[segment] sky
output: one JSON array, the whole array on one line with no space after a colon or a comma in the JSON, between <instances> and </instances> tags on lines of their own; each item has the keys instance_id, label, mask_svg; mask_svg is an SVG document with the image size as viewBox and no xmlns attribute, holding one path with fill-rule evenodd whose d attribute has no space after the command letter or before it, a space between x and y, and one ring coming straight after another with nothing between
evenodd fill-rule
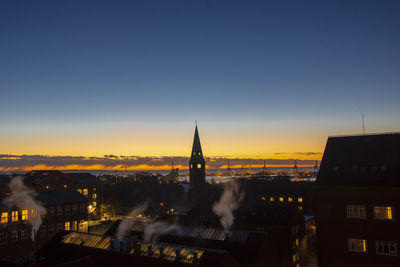
<instances>
[{"instance_id":1,"label":"sky","mask_svg":"<svg viewBox=\"0 0 400 267\"><path fill-rule=\"evenodd\" d=\"M400 1L207 1L7 1L0 1L0 153L8 159L22 155L101 157L108 155L149 157L182 157L190 154L195 123L197 119L204 155L217 158L288 159L320 160L328 135L362 134L361 112L365 112L365 133L400 131L400 49Z\"/></svg>"}]
</instances>

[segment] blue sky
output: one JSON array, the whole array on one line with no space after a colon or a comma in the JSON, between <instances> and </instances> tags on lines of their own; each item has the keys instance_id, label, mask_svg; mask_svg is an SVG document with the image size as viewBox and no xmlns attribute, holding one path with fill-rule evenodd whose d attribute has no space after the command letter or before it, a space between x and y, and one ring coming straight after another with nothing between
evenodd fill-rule
<instances>
[{"instance_id":1,"label":"blue sky","mask_svg":"<svg viewBox=\"0 0 400 267\"><path fill-rule=\"evenodd\" d=\"M64 140L75 145L76 154L96 154L119 153L102 144L115 139L142 139L150 147L157 143L148 153L153 155L159 149L166 151L171 148L158 146L183 132L191 140L194 120L199 120L200 132L211 140L209 150L215 155L224 151L213 151L212 143L234 132L230 139L234 143L242 142L243 137L262 140L281 137L282 146L291 140L310 145L310 151L322 151L327 135L359 133L361 128L361 109L365 111L368 131L374 132L400 130L399 111L400 85L400 3L396 1L0 1L0 121L2 128L0 145L9 153L33 153L69 154L69 150L55 144ZM169 133L146 139L143 130ZM189 145L183 143L181 148L176 148L176 154L185 154ZM280 152L276 147L273 151L256 151L250 155ZM39 144L50 139L52 150ZM81 144L93 142L93 152ZM66 132L72 132L73 138L65 136ZM128 151L135 151L135 142ZM109 128L120 129L117 134ZM248 153L240 150L235 155Z\"/></svg>"}]
</instances>

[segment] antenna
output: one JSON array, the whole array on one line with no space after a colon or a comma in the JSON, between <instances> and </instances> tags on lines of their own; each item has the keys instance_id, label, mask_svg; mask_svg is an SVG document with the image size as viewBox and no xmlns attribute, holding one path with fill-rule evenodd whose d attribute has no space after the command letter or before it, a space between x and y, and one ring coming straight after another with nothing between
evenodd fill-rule
<instances>
[{"instance_id":1,"label":"antenna","mask_svg":"<svg viewBox=\"0 0 400 267\"><path fill-rule=\"evenodd\" d=\"M362 130L363 130L362 134L365 135L365 125L364 116L364 112L362 108Z\"/></svg>"}]
</instances>

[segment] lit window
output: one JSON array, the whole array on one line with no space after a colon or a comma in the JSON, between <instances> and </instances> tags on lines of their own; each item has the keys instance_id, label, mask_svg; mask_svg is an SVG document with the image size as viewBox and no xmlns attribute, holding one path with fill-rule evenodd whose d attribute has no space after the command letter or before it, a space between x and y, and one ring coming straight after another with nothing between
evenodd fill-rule
<instances>
[{"instance_id":1,"label":"lit window","mask_svg":"<svg viewBox=\"0 0 400 267\"><path fill-rule=\"evenodd\" d=\"M67 185L64 185L64 188L67 188Z\"/></svg>"},{"instance_id":2,"label":"lit window","mask_svg":"<svg viewBox=\"0 0 400 267\"><path fill-rule=\"evenodd\" d=\"M0 235L0 245L3 245L7 243L7 232L1 232Z\"/></svg>"},{"instance_id":3,"label":"lit window","mask_svg":"<svg viewBox=\"0 0 400 267\"><path fill-rule=\"evenodd\" d=\"M297 258L296 260L296 254L293 254L293 258L292 256L293 260L293 262L296 262Z\"/></svg>"},{"instance_id":4,"label":"lit window","mask_svg":"<svg viewBox=\"0 0 400 267\"><path fill-rule=\"evenodd\" d=\"M77 221L73 221L72 224L72 230L75 231L77 230Z\"/></svg>"},{"instance_id":5,"label":"lit window","mask_svg":"<svg viewBox=\"0 0 400 267\"><path fill-rule=\"evenodd\" d=\"M96 188L94 186L93 191L96 191Z\"/></svg>"},{"instance_id":6,"label":"lit window","mask_svg":"<svg viewBox=\"0 0 400 267\"><path fill-rule=\"evenodd\" d=\"M66 231L70 231L70 222L65 222L65 229Z\"/></svg>"},{"instance_id":7,"label":"lit window","mask_svg":"<svg viewBox=\"0 0 400 267\"><path fill-rule=\"evenodd\" d=\"M298 209L301 211L303 211L303 206L298 206Z\"/></svg>"},{"instance_id":8,"label":"lit window","mask_svg":"<svg viewBox=\"0 0 400 267\"><path fill-rule=\"evenodd\" d=\"M397 246L396 242L380 241L376 241L376 253L380 255L386 255L397 256Z\"/></svg>"},{"instance_id":9,"label":"lit window","mask_svg":"<svg viewBox=\"0 0 400 267\"><path fill-rule=\"evenodd\" d=\"M303 199L302 198L298 198L298 202L301 203L303 202Z\"/></svg>"},{"instance_id":10,"label":"lit window","mask_svg":"<svg viewBox=\"0 0 400 267\"><path fill-rule=\"evenodd\" d=\"M22 220L28 220L28 210L22 210Z\"/></svg>"},{"instance_id":11,"label":"lit window","mask_svg":"<svg viewBox=\"0 0 400 267\"><path fill-rule=\"evenodd\" d=\"M82 189L77 189L77 190L81 195L82 193Z\"/></svg>"},{"instance_id":12,"label":"lit window","mask_svg":"<svg viewBox=\"0 0 400 267\"><path fill-rule=\"evenodd\" d=\"M279 197L279 201L282 202L284 201L284 198L283 197Z\"/></svg>"},{"instance_id":13,"label":"lit window","mask_svg":"<svg viewBox=\"0 0 400 267\"><path fill-rule=\"evenodd\" d=\"M274 197L270 197L270 202L274 202L275 201Z\"/></svg>"},{"instance_id":14,"label":"lit window","mask_svg":"<svg viewBox=\"0 0 400 267\"><path fill-rule=\"evenodd\" d=\"M375 206L374 209L374 218L377 219L392 220L393 218L393 208L390 206Z\"/></svg>"},{"instance_id":15,"label":"lit window","mask_svg":"<svg viewBox=\"0 0 400 267\"><path fill-rule=\"evenodd\" d=\"M193 164L192 165L191 163L190 168L193 168Z\"/></svg>"},{"instance_id":16,"label":"lit window","mask_svg":"<svg viewBox=\"0 0 400 267\"><path fill-rule=\"evenodd\" d=\"M86 189L83 189L83 195L86 196L88 195L88 189L84 188Z\"/></svg>"},{"instance_id":17,"label":"lit window","mask_svg":"<svg viewBox=\"0 0 400 267\"><path fill-rule=\"evenodd\" d=\"M12 220L10 221L14 222L18 221L18 211L12 211Z\"/></svg>"},{"instance_id":18,"label":"lit window","mask_svg":"<svg viewBox=\"0 0 400 267\"><path fill-rule=\"evenodd\" d=\"M93 202L93 207L96 207L97 205L97 203L95 202Z\"/></svg>"},{"instance_id":19,"label":"lit window","mask_svg":"<svg viewBox=\"0 0 400 267\"><path fill-rule=\"evenodd\" d=\"M365 206L359 205L347 205L346 210L347 208L347 218L366 218L366 210Z\"/></svg>"},{"instance_id":20,"label":"lit window","mask_svg":"<svg viewBox=\"0 0 400 267\"><path fill-rule=\"evenodd\" d=\"M265 201L267 199L265 197L261 197L261 200Z\"/></svg>"},{"instance_id":21,"label":"lit window","mask_svg":"<svg viewBox=\"0 0 400 267\"><path fill-rule=\"evenodd\" d=\"M49 186L47 184L45 188L48 189L49 189Z\"/></svg>"},{"instance_id":22,"label":"lit window","mask_svg":"<svg viewBox=\"0 0 400 267\"><path fill-rule=\"evenodd\" d=\"M288 200L288 202L293 202L293 198L291 197L289 197Z\"/></svg>"},{"instance_id":23,"label":"lit window","mask_svg":"<svg viewBox=\"0 0 400 267\"><path fill-rule=\"evenodd\" d=\"M18 231L14 230L12 232L11 230L10 238L11 242L17 242L18 240Z\"/></svg>"},{"instance_id":24,"label":"lit window","mask_svg":"<svg viewBox=\"0 0 400 267\"><path fill-rule=\"evenodd\" d=\"M299 241L298 237L295 241L297 247L298 245L299 247Z\"/></svg>"},{"instance_id":25,"label":"lit window","mask_svg":"<svg viewBox=\"0 0 400 267\"><path fill-rule=\"evenodd\" d=\"M97 194L94 193L93 195L93 199L96 199L97 198Z\"/></svg>"},{"instance_id":26,"label":"lit window","mask_svg":"<svg viewBox=\"0 0 400 267\"><path fill-rule=\"evenodd\" d=\"M8 221L8 212L2 212L1 215L1 223L7 223Z\"/></svg>"},{"instance_id":27,"label":"lit window","mask_svg":"<svg viewBox=\"0 0 400 267\"><path fill-rule=\"evenodd\" d=\"M367 252L367 241L364 239L348 239L348 249L349 251L358 252Z\"/></svg>"},{"instance_id":28,"label":"lit window","mask_svg":"<svg viewBox=\"0 0 400 267\"><path fill-rule=\"evenodd\" d=\"M200 169L202 165L199 163L198 165L197 163L197 168Z\"/></svg>"}]
</instances>

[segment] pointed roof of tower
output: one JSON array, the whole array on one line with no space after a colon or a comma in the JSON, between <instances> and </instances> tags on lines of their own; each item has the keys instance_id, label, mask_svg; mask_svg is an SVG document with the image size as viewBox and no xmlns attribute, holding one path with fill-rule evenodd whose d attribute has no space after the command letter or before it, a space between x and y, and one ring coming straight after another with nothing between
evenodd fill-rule
<instances>
[{"instance_id":1,"label":"pointed roof of tower","mask_svg":"<svg viewBox=\"0 0 400 267\"><path fill-rule=\"evenodd\" d=\"M197 124L195 128L195 132L194 139L192 149L192 155L194 155L194 153L200 153L201 156L202 154L202 150L199 136L198 131Z\"/></svg>"}]
</instances>

